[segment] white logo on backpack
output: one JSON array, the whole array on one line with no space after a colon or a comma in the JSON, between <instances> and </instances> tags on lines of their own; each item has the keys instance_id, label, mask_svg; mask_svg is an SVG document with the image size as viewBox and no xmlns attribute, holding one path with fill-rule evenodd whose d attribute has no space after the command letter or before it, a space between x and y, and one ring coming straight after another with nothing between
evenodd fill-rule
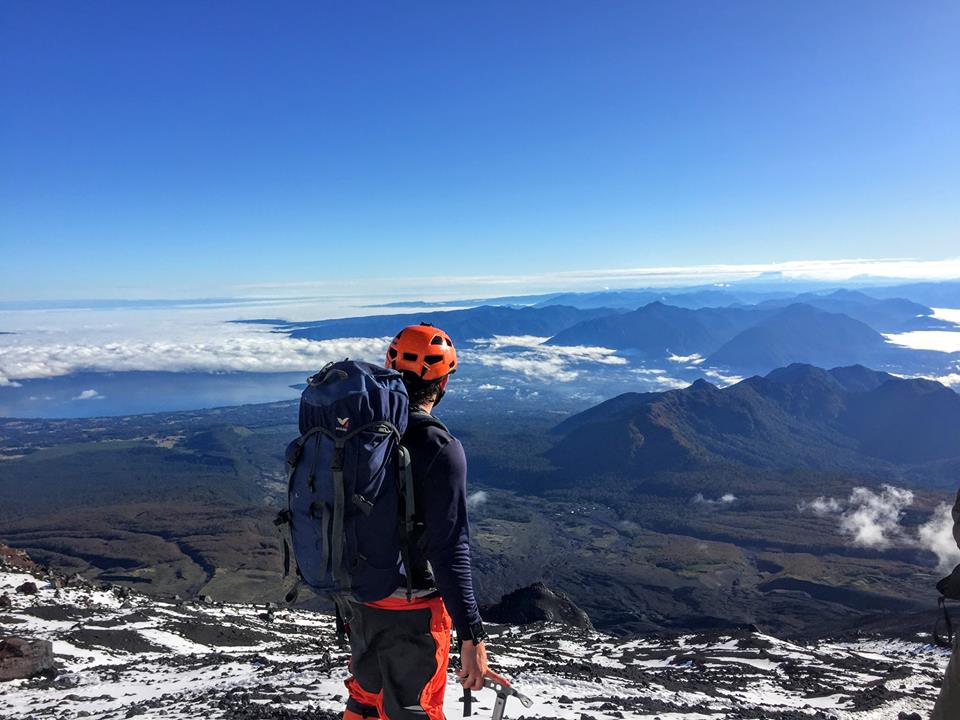
<instances>
[{"instance_id":1,"label":"white logo on backpack","mask_svg":"<svg viewBox=\"0 0 960 720\"><path fill-rule=\"evenodd\" d=\"M337 417L338 426L336 429L339 431L345 432L348 431L350 417L344 418Z\"/></svg>"}]
</instances>

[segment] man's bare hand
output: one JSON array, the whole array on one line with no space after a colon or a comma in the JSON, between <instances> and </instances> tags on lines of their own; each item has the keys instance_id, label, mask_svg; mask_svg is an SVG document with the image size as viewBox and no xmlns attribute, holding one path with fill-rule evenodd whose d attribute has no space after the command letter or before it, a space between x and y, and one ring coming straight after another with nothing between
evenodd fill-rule
<instances>
[{"instance_id":1,"label":"man's bare hand","mask_svg":"<svg viewBox=\"0 0 960 720\"><path fill-rule=\"evenodd\" d=\"M470 690L481 690L484 686L484 677L490 673L485 646L483 642L475 643L471 640L467 640L462 643L461 650L461 666L456 673L463 687Z\"/></svg>"}]
</instances>

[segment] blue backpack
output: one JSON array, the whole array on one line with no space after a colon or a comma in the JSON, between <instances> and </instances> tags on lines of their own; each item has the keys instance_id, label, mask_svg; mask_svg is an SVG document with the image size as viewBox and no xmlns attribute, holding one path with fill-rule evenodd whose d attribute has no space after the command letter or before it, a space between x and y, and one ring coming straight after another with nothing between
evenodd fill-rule
<instances>
[{"instance_id":1,"label":"blue backpack","mask_svg":"<svg viewBox=\"0 0 960 720\"><path fill-rule=\"evenodd\" d=\"M350 621L350 600L369 601L385 598L406 582L409 596L411 577L404 578L403 567L409 567L407 538L413 530L414 498L410 456L400 442L408 421L408 397L400 372L362 362L346 360L329 364L310 379L301 397L299 415L300 436L285 449L288 475L288 506L275 520L283 535L284 576L296 575L296 581L285 600L292 603L302 582L315 590L331 592L342 620Z\"/></svg>"}]
</instances>

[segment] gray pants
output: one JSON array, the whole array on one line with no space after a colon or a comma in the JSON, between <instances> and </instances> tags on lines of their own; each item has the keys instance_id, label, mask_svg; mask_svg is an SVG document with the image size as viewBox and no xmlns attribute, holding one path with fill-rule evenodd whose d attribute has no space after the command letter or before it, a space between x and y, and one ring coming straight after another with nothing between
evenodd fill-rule
<instances>
[{"instance_id":1,"label":"gray pants","mask_svg":"<svg viewBox=\"0 0 960 720\"><path fill-rule=\"evenodd\" d=\"M955 634L953 650L944 678L939 696L931 716L931 720L957 720L960 716L960 630Z\"/></svg>"}]
</instances>

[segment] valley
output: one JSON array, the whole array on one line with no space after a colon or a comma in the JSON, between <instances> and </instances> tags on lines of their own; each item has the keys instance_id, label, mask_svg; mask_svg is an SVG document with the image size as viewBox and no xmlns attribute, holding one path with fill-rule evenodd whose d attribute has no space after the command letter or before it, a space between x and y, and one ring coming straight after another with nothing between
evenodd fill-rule
<instances>
[{"instance_id":1,"label":"valley","mask_svg":"<svg viewBox=\"0 0 960 720\"><path fill-rule=\"evenodd\" d=\"M539 580L568 593L603 631L623 635L656 631L754 626L796 638L858 626L885 614L922 612L935 606L936 555L920 546L858 547L839 531L837 518L799 510L801 504L819 497L846 497L854 485L877 487L882 481L908 484L915 496L903 519L905 529L919 526L949 495L940 473L859 452L852 442L829 453L814 428L800 438L819 461L798 454L792 429L781 435L757 429L770 463L746 452L747 436L703 434L708 426L682 440L683 448L712 447L707 453L640 461L616 436L621 411L583 411L579 400L546 397L534 404L507 400L494 404L452 394L439 413L463 442L469 459L475 576L481 602L490 605L506 593ZM97 580L125 584L158 597L206 595L225 602L269 602L279 598L281 557L272 519L283 498L282 449L295 434L296 403L284 402L200 411L64 421L0 420L0 536L42 561ZM790 398L810 397L807 382L821 388L832 377L813 370L763 381L782 392L787 380L793 383ZM642 402L675 402L703 390L693 388L639 397ZM326 600L304 595L301 606L326 609ZM607 425L594 436L586 429L599 413ZM609 401L627 413L630 395ZM708 391L737 397L737 388ZM842 385L825 385L842 396ZM787 416L773 415L778 428Z\"/></svg>"}]
</instances>

